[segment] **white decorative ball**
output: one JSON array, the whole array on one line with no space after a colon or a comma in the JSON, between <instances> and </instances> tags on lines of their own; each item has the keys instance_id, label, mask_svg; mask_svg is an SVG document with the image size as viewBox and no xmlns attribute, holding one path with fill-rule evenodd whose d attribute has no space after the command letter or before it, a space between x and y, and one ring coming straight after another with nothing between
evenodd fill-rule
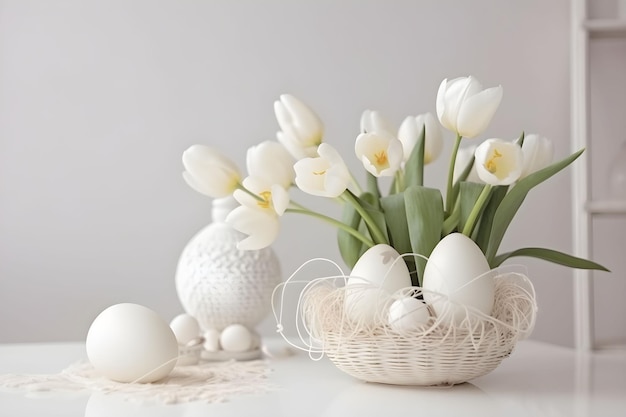
<instances>
[{"instance_id":1,"label":"white decorative ball","mask_svg":"<svg viewBox=\"0 0 626 417\"><path fill-rule=\"evenodd\" d=\"M223 350L231 352L244 352L250 350L252 343L252 336L250 331L244 326L240 324L234 324L226 327L222 332L220 336L220 343Z\"/></svg>"},{"instance_id":2,"label":"white decorative ball","mask_svg":"<svg viewBox=\"0 0 626 417\"><path fill-rule=\"evenodd\" d=\"M215 352L219 351L220 347L219 341L220 337L220 332L216 329L209 329L204 332L204 349L210 352Z\"/></svg>"},{"instance_id":3,"label":"white decorative ball","mask_svg":"<svg viewBox=\"0 0 626 417\"><path fill-rule=\"evenodd\" d=\"M90 326L86 339L86 350L88 358L96 370L109 379L120 382L138 382L145 383L157 381L168 375L174 367L178 358L178 344L175 336L168 324L154 311L141 305L129 303L112 305L100 313Z\"/></svg>"},{"instance_id":4,"label":"white decorative ball","mask_svg":"<svg viewBox=\"0 0 626 417\"><path fill-rule=\"evenodd\" d=\"M183 313L177 316L170 322L170 326L179 344L184 345L188 344L192 340L199 338L201 333L200 328L198 322L195 318L188 314Z\"/></svg>"},{"instance_id":5,"label":"white decorative ball","mask_svg":"<svg viewBox=\"0 0 626 417\"><path fill-rule=\"evenodd\" d=\"M389 319L389 325L396 331L401 333L413 330L416 330L426 325L430 317L427 306L424 302L412 297L406 297L394 301L390 307L388 319Z\"/></svg>"}]
</instances>

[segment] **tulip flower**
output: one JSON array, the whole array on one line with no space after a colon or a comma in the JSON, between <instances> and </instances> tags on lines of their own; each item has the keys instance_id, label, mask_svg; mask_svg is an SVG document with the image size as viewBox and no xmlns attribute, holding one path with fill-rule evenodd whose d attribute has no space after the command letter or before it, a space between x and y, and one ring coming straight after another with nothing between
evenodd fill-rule
<instances>
[{"instance_id":1,"label":"tulip flower","mask_svg":"<svg viewBox=\"0 0 626 417\"><path fill-rule=\"evenodd\" d=\"M523 163L523 156L522 149L517 144L499 139L488 139L476 148L475 155L475 164L478 175L483 182L490 185L510 185L519 179L522 171Z\"/></svg>"},{"instance_id":2,"label":"tulip flower","mask_svg":"<svg viewBox=\"0 0 626 417\"><path fill-rule=\"evenodd\" d=\"M182 159L185 170L183 177L187 184L195 190L210 197L217 198L225 197L231 194L239 185L241 181L241 175L237 166L229 159L213 148L203 145L193 145L186 150L183 154Z\"/></svg>"},{"instance_id":3,"label":"tulip flower","mask_svg":"<svg viewBox=\"0 0 626 417\"><path fill-rule=\"evenodd\" d=\"M360 122L360 133L386 132L392 135L395 135L395 130L389 122L382 116L380 112L373 110L365 110L362 114Z\"/></svg>"},{"instance_id":4,"label":"tulip flower","mask_svg":"<svg viewBox=\"0 0 626 417\"><path fill-rule=\"evenodd\" d=\"M317 154L317 149L322 141L323 133L323 126L321 121L317 115L307 106L299 100L291 95L287 94L283 94L274 104L274 108L277 121L281 129L277 134L278 141L283 144L292 156L297 160L307 157L315 157Z\"/></svg>"},{"instance_id":5,"label":"tulip flower","mask_svg":"<svg viewBox=\"0 0 626 417\"><path fill-rule=\"evenodd\" d=\"M552 141L545 137L534 134L529 134L524 137L524 141L522 145L523 159L523 167L520 179L523 178L535 172L548 166L552 163L554 149Z\"/></svg>"},{"instance_id":6,"label":"tulip flower","mask_svg":"<svg viewBox=\"0 0 626 417\"><path fill-rule=\"evenodd\" d=\"M397 139L388 133L383 131L369 133L363 133L358 136L355 143L355 151L356 155L362 162L366 170L376 177L389 176L393 176L400 167L403 159L403 152L402 143Z\"/></svg>"},{"instance_id":7,"label":"tulip flower","mask_svg":"<svg viewBox=\"0 0 626 417\"><path fill-rule=\"evenodd\" d=\"M294 159L281 143L273 141L265 141L248 149L246 161L248 174L252 177L262 178L271 184L278 184L286 189L292 185L295 178L295 172L293 169Z\"/></svg>"},{"instance_id":8,"label":"tulip flower","mask_svg":"<svg viewBox=\"0 0 626 417\"><path fill-rule=\"evenodd\" d=\"M302 159L296 162L294 166L296 174L295 183L303 191L309 194L318 196L335 198L342 194L347 188L351 180L351 176L345 163L338 152L330 144L322 143L318 149L319 157Z\"/></svg>"},{"instance_id":9,"label":"tulip flower","mask_svg":"<svg viewBox=\"0 0 626 417\"><path fill-rule=\"evenodd\" d=\"M261 210L276 215L282 215L289 204L289 196L287 190L278 184L274 184L267 182L264 178L248 176L244 179L242 184L244 189L238 189L234 191L233 196L239 203L253 209Z\"/></svg>"},{"instance_id":10,"label":"tulip flower","mask_svg":"<svg viewBox=\"0 0 626 417\"><path fill-rule=\"evenodd\" d=\"M260 210L243 205L236 208L228 214L226 221L231 227L247 236L236 244L239 250L258 250L267 247L273 243L278 235L280 226L278 216L264 210Z\"/></svg>"},{"instance_id":11,"label":"tulip flower","mask_svg":"<svg viewBox=\"0 0 626 417\"><path fill-rule=\"evenodd\" d=\"M398 133L398 138L401 142L403 147L403 159L406 162L411 154L424 126L425 128L424 159L425 165L433 161L440 155L443 145L443 137L441 127L435 118L431 113L425 113L415 117L409 116L405 118L400 127Z\"/></svg>"},{"instance_id":12,"label":"tulip flower","mask_svg":"<svg viewBox=\"0 0 626 417\"><path fill-rule=\"evenodd\" d=\"M445 128L454 132L460 136L472 138L483 132L491 120L501 101L503 91L501 86L484 89L479 81L471 77L462 77L451 80L444 79L440 85L437 95L436 104L437 115L441 123Z\"/></svg>"}]
</instances>

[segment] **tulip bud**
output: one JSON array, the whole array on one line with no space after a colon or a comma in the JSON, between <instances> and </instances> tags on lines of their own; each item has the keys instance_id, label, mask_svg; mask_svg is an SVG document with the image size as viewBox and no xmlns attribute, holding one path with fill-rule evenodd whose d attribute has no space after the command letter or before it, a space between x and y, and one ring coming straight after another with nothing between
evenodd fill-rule
<instances>
[{"instance_id":1,"label":"tulip bud","mask_svg":"<svg viewBox=\"0 0 626 417\"><path fill-rule=\"evenodd\" d=\"M403 147L403 158L406 163L412 152L425 125L424 162L425 165L433 161L440 155L443 145L443 137L441 127L435 118L431 113L425 113L415 117L409 116L404 120L399 129L398 134L398 138L401 142Z\"/></svg>"},{"instance_id":2,"label":"tulip bud","mask_svg":"<svg viewBox=\"0 0 626 417\"><path fill-rule=\"evenodd\" d=\"M216 150L210 147L202 145L193 145L184 152L182 158L183 164L186 171L182 173L184 179L188 185L197 191L210 197L217 198L225 197L232 194L241 182L241 175L237 166L229 159Z\"/></svg>"},{"instance_id":3,"label":"tulip bud","mask_svg":"<svg viewBox=\"0 0 626 417\"><path fill-rule=\"evenodd\" d=\"M274 108L277 121L282 131L277 133L277 138L285 147L294 158L298 160L304 157L313 157L317 155L317 148L322 141L323 133L323 126L321 121L317 115L307 106L302 102L293 96L288 94L283 94L274 104Z\"/></svg>"},{"instance_id":4,"label":"tulip bud","mask_svg":"<svg viewBox=\"0 0 626 417\"><path fill-rule=\"evenodd\" d=\"M360 133L386 132L391 135L395 135L395 130L389 122L384 118L380 112L373 110L365 110L362 114L360 122Z\"/></svg>"},{"instance_id":5,"label":"tulip bud","mask_svg":"<svg viewBox=\"0 0 626 417\"><path fill-rule=\"evenodd\" d=\"M521 179L533 173L550 165L553 159L553 145L552 141L545 137L534 134L529 134L524 137L524 141L522 146L523 158L524 158Z\"/></svg>"},{"instance_id":6,"label":"tulip bud","mask_svg":"<svg viewBox=\"0 0 626 417\"><path fill-rule=\"evenodd\" d=\"M295 176L295 172L293 169L294 159L281 143L273 141L265 141L248 149L246 161L249 176L261 178L270 183L280 185L284 188L289 188L293 183Z\"/></svg>"},{"instance_id":7,"label":"tulip bud","mask_svg":"<svg viewBox=\"0 0 626 417\"><path fill-rule=\"evenodd\" d=\"M470 76L457 78L449 81L444 79L439 88L437 95L436 106L438 118L443 126L463 137L472 138L483 132L489 124L499 105L502 97L502 86L484 89L479 81Z\"/></svg>"}]
</instances>

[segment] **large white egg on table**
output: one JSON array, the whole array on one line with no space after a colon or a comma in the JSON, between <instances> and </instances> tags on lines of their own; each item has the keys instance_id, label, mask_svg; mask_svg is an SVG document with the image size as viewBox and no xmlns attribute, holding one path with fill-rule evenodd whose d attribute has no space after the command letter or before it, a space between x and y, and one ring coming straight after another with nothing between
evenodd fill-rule
<instances>
[{"instance_id":1,"label":"large white egg on table","mask_svg":"<svg viewBox=\"0 0 626 417\"><path fill-rule=\"evenodd\" d=\"M491 314L494 302L495 292L495 284L492 274L488 273L491 269L483 253L476 243L468 237L460 233L453 233L444 237L433 250L425 266L422 285L424 292L424 300L432 306L438 316L444 316L458 325L467 315L466 307L474 308L487 315Z\"/></svg>"},{"instance_id":2,"label":"large white egg on table","mask_svg":"<svg viewBox=\"0 0 626 417\"><path fill-rule=\"evenodd\" d=\"M355 265L346 283L344 310L346 317L354 322L367 325L372 324L380 313L384 305L389 299L390 295L401 289L412 286L409 271L404 261L393 247L385 244L378 244L365 251Z\"/></svg>"},{"instance_id":3,"label":"large white egg on table","mask_svg":"<svg viewBox=\"0 0 626 417\"><path fill-rule=\"evenodd\" d=\"M168 375L176 364L178 357L178 344L175 336L168 323L152 310L144 306L131 303L120 303L107 308L98 315L90 326L86 339L86 350L89 360L95 369L104 376L112 380L120 382L138 382L145 383L157 381Z\"/></svg>"}]
</instances>

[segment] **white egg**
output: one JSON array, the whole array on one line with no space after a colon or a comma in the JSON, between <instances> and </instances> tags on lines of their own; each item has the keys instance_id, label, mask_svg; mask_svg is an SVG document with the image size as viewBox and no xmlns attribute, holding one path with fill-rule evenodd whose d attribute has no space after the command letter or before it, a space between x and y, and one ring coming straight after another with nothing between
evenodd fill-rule
<instances>
[{"instance_id":1,"label":"white egg","mask_svg":"<svg viewBox=\"0 0 626 417\"><path fill-rule=\"evenodd\" d=\"M356 263L346 283L344 311L349 320L367 325L372 324L381 311L391 294L403 288L411 286L410 274L404 260L400 258L400 254L391 246L384 244L378 244L367 250Z\"/></svg>"},{"instance_id":2,"label":"white egg","mask_svg":"<svg viewBox=\"0 0 626 417\"><path fill-rule=\"evenodd\" d=\"M394 301L390 307L388 316L389 324L396 332L403 333L425 327L427 325L430 315L426 304L421 300L411 297L406 297Z\"/></svg>"},{"instance_id":3,"label":"white egg","mask_svg":"<svg viewBox=\"0 0 626 417\"><path fill-rule=\"evenodd\" d=\"M144 306L130 303L121 303L107 308L98 315L90 326L86 339L86 352L91 363L96 370L109 379L120 382L140 382L144 383L157 381L168 375L174 367L178 358L178 344L175 336L168 323L152 310Z\"/></svg>"},{"instance_id":4,"label":"white egg","mask_svg":"<svg viewBox=\"0 0 626 417\"><path fill-rule=\"evenodd\" d=\"M443 238L436 246L427 261L423 277L424 298L427 303L432 305L437 315L453 321L458 324L467 317L466 307L474 308L487 315L491 314L494 302L495 292L495 285L492 274L489 273L490 267L483 253L476 243L468 237L460 233L452 233ZM442 298L439 294L446 296Z\"/></svg>"},{"instance_id":5,"label":"white egg","mask_svg":"<svg viewBox=\"0 0 626 417\"><path fill-rule=\"evenodd\" d=\"M197 320L192 316L188 314L180 314L173 319L170 323L170 326L179 344L185 345L200 336L200 328Z\"/></svg>"},{"instance_id":6,"label":"white egg","mask_svg":"<svg viewBox=\"0 0 626 417\"><path fill-rule=\"evenodd\" d=\"M252 343L252 336L249 330L244 326L240 324L234 324L226 327L222 332L220 336L220 345L224 351L233 352L244 352L250 350Z\"/></svg>"},{"instance_id":7,"label":"white egg","mask_svg":"<svg viewBox=\"0 0 626 417\"><path fill-rule=\"evenodd\" d=\"M204 339L204 343L203 345L204 349L210 352L216 352L220 350L219 340L220 334L218 330L212 328L206 330L203 335Z\"/></svg>"}]
</instances>

